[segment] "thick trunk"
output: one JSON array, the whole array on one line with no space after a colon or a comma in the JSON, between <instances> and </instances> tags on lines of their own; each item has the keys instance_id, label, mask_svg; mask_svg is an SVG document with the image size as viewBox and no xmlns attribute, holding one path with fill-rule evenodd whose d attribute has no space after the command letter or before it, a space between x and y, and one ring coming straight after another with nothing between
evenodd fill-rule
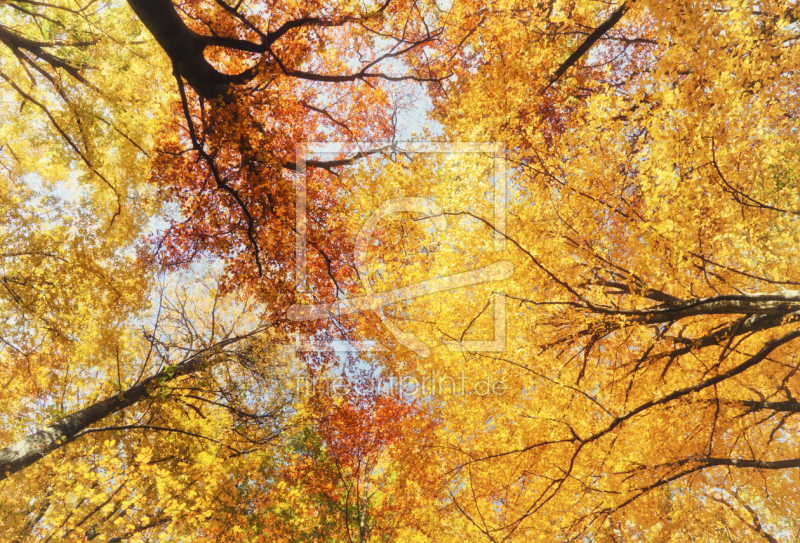
<instances>
[{"instance_id":1,"label":"thick trunk","mask_svg":"<svg viewBox=\"0 0 800 543\"><path fill-rule=\"evenodd\" d=\"M774 401L768 401L764 400L762 401L744 400L739 402L742 405L749 407L751 411L764 410L771 410L781 412L796 413L800 413L800 403L794 400Z\"/></svg>"},{"instance_id":2,"label":"thick trunk","mask_svg":"<svg viewBox=\"0 0 800 543\"><path fill-rule=\"evenodd\" d=\"M786 315L800 309L800 291L786 291L781 293L738 295L722 295L688 301L676 304L665 304L654 308L642 310L622 311L618 313L630 315L640 322L651 324L669 322L693 316L704 315L742 314L747 315Z\"/></svg>"},{"instance_id":3,"label":"thick trunk","mask_svg":"<svg viewBox=\"0 0 800 543\"><path fill-rule=\"evenodd\" d=\"M219 72L206 60L203 53L208 43L207 39L188 28L177 12L171 0L128 0L129 5L171 60L176 76L182 77L202 98L209 99L223 95L228 91L229 85L237 78Z\"/></svg>"},{"instance_id":4,"label":"thick trunk","mask_svg":"<svg viewBox=\"0 0 800 543\"><path fill-rule=\"evenodd\" d=\"M0 480L4 480L11 475L33 464L61 446L75 440L83 430L117 412L148 398L152 390L177 377L193 373L202 368L208 357L203 353L185 361L169 371L165 370L145 380L122 393L106 398L67 416L55 423L0 450Z\"/></svg>"}]
</instances>

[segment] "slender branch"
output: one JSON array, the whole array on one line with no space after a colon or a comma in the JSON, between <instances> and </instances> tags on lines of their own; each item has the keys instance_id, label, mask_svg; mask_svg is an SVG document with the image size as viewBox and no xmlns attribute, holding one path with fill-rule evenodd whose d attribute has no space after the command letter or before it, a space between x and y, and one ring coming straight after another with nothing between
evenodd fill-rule
<instances>
[{"instance_id":1,"label":"slender branch","mask_svg":"<svg viewBox=\"0 0 800 543\"><path fill-rule=\"evenodd\" d=\"M557 81L566 73L569 68L576 64L581 57L588 52L597 41L612 28L616 25L629 9L627 2L624 2L612 13L610 17L592 32L584 41L556 70L550 77L548 84L538 93L542 95Z\"/></svg>"}]
</instances>

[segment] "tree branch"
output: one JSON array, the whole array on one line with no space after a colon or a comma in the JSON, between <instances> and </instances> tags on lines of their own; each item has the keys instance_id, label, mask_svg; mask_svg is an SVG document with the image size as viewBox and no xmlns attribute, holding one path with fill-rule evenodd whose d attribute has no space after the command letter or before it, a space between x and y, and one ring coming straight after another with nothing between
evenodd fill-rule
<instances>
[{"instance_id":1,"label":"tree branch","mask_svg":"<svg viewBox=\"0 0 800 543\"><path fill-rule=\"evenodd\" d=\"M550 77L548 84L538 93L542 95L571 67L585 54L589 51L594 44L607 32L616 25L623 16L629 9L627 2L625 2L612 13L610 17L592 32L584 41L556 70Z\"/></svg>"},{"instance_id":2,"label":"tree branch","mask_svg":"<svg viewBox=\"0 0 800 543\"><path fill-rule=\"evenodd\" d=\"M104 399L65 417L49 426L14 443L0 450L0 481L5 479L42 459L61 446L73 441L82 435L91 426L113 414L149 398L151 391L178 377L192 374L206 367L212 361L218 350L262 332L265 327L249 334L238 336L221 341L196 353L182 362L171 368L167 368L123 392Z\"/></svg>"}]
</instances>

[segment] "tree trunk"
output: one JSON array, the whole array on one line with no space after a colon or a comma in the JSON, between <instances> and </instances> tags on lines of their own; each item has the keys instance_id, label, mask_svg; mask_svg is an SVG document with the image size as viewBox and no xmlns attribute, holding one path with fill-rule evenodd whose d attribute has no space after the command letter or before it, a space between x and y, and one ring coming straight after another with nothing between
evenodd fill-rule
<instances>
[{"instance_id":1,"label":"tree trunk","mask_svg":"<svg viewBox=\"0 0 800 543\"><path fill-rule=\"evenodd\" d=\"M191 87L205 100L226 94L235 77L220 73L206 60L203 53L208 44L206 39L186 26L170 0L128 0L129 5L168 56L172 62L175 75L184 78Z\"/></svg>"},{"instance_id":2,"label":"tree trunk","mask_svg":"<svg viewBox=\"0 0 800 543\"><path fill-rule=\"evenodd\" d=\"M40 460L61 446L77 439L81 431L117 412L150 397L151 391L179 376L191 374L203 368L208 357L208 352L204 351L172 368L161 372L149 378L121 393L97 402L81 410L66 416L57 422L0 450L0 481Z\"/></svg>"}]
</instances>

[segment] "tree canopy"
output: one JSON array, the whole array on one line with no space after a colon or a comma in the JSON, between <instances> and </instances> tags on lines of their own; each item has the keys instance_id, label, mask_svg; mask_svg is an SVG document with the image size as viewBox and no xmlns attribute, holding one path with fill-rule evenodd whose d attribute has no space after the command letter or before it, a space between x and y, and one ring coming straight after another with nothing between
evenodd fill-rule
<instances>
[{"instance_id":1,"label":"tree canopy","mask_svg":"<svg viewBox=\"0 0 800 543\"><path fill-rule=\"evenodd\" d=\"M625 2L422 0L349 1L227 0L0 0L0 406L0 538L5 541L479 542L796 541L800 535L800 446L798 442L800 305L798 131L800 9L794 1L735 2L630 0Z\"/></svg>"}]
</instances>

